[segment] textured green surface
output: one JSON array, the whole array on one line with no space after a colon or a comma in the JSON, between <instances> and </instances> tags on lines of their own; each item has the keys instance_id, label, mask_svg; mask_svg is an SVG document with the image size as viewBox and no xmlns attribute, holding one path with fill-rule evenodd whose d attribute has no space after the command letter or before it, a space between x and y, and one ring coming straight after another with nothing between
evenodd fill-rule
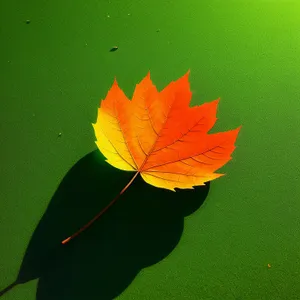
<instances>
[{"instance_id":1,"label":"textured green surface","mask_svg":"<svg viewBox=\"0 0 300 300\"><path fill-rule=\"evenodd\" d=\"M300 298L300 189L299 184L300 86L300 1L201 1L197 0L173 1L122 0L116 1L31 1L1 0L0 5L0 85L0 134L1 138L0 197L0 289L15 280L30 238L63 177L77 161L95 149L93 129L90 123L95 121L99 100L105 96L115 76L123 89L130 96L136 83L150 70L153 81L160 89L189 70L194 105L221 97L218 114L219 120L214 130L228 130L243 124L232 161L223 169L228 175L213 182L207 199L202 207L185 219L183 235L176 249L161 262L142 270L118 299L165 299L276 300ZM7 300L24 299L61 299L58 295L52 298L36 295L37 280L17 287L2 298ZM76 283L78 269L71 270L75 288L97 291L102 285L91 265L85 269L87 274L94 274L93 288ZM97 237L97 229L86 235L87 243ZM96 292L76 299L100 299ZM100 253L92 251L89 258L98 261ZM62 228L68 224L69 217L67 213ZM115 52L108 52L115 45L120 48ZM81 205L86 206L84 196Z\"/></svg>"}]
</instances>

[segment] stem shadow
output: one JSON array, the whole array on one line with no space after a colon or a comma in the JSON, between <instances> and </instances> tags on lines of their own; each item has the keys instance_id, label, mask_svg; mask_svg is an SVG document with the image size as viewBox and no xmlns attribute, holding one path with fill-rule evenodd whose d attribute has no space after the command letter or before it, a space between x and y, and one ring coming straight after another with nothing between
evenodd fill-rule
<instances>
[{"instance_id":1,"label":"stem shadow","mask_svg":"<svg viewBox=\"0 0 300 300\"><path fill-rule=\"evenodd\" d=\"M142 269L159 262L171 253L180 240L184 226L184 218L194 212L201 206L208 194L209 188L209 183L193 190L178 190L174 192L153 187L144 182L140 175L115 204L96 222L92 226L66 245L62 245L61 241L76 231L91 219L113 199L132 178L133 173L116 169L106 163L104 158L100 152L96 150L88 154L77 162L66 175L53 196L47 209L35 230L30 241L24 256L17 279L11 286L39 278L36 300L58 300L113 299L119 295L127 288Z\"/></svg>"}]
</instances>

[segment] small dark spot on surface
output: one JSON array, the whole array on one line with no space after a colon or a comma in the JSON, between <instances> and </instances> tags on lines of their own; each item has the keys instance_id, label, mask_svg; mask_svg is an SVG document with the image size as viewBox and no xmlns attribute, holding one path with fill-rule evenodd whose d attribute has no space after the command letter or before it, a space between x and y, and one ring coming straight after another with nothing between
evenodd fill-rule
<instances>
[{"instance_id":1,"label":"small dark spot on surface","mask_svg":"<svg viewBox=\"0 0 300 300\"><path fill-rule=\"evenodd\" d=\"M30 20L26 20L26 24L30 24L31 21Z\"/></svg>"},{"instance_id":2,"label":"small dark spot on surface","mask_svg":"<svg viewBox=\"0 0 300 300\"><path fill-rule=\"evenodd\" d=\"M111 52L115 52L115 51L119 49L117 48L119 47L115 46L111 48L110 51Z\"/></svg>"},{"instance_id":3,"label":"small dark spot on surface","mask_svg":"<svg viewBox=\"0 0 300 300\"><path fill-rule=\"evenodd\" d=\"M157 29L156 32L160 32L160 29Z\"/></svg>"}]
</instances>

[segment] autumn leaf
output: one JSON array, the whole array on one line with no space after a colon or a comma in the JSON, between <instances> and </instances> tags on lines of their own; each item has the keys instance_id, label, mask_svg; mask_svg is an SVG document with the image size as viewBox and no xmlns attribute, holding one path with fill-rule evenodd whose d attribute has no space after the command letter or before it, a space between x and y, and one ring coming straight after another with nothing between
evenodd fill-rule
<instances>
[{"instance_id":1,"label":"autumn leaf","mask_svg":"<svg viewBox=\"0 0 300 300\"><path fill-rule=\"evenodd\" d=\"M96 123L93 125L97 141L97 146L104 156L109 164L121 170L136 172L131 180L111 203L93 219L76 233L62 242L67 242L88 227L106 211L125 191L139 174L148 184L173 191L177 188L184 189L191 189L195 186L202 185L223 175L215 172L229 161L235 148L234 144L240 128L224 132L207 134L217 120L216 113L219 99L197 106L189 107L192 95L188 78L189 72L176 81L171 82L166 88L159 92L151 80L149 72L141 82L135 88L132 100L128 99L115 80L105 99L101 102Z\"/></svg>"}]
</instances>

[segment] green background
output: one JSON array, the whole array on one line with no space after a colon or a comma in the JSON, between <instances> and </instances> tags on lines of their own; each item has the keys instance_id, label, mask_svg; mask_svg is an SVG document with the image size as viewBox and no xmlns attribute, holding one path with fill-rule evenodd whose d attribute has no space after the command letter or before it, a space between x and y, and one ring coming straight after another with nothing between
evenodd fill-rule
<instances>
[{"instance_id":1,"label":"green background","mask_svg":"<svg viewBox=\"0 0 300 300\"><path fill-rule=\"evenodd\" d=\"M0 171L0 289L15 280L30 238L64 176L81 158L95 149L93 129L91 123L95 121L100 99L104 98L115 77L123 90L130 97L136 84L150 71L152 79L159 89L181 76L189 69L194 106L221 97L217 123L213 131L225 131L242 125L232 160L222 169L227 175L212 182L207 200L196 212L185 218L183 235L176 248L160 262L142 270L118 299L252 299L300 299L300 187L299 182L300 160L299 155L300 137L300 33L300 1L205 1L194 0L160 1L156 0L46 1L32 1L0 0L0 70L1 74L0 105L1 166ZM3 299L34 299L38 280L17 287L6 294ZM120 48L115 52L108 52L113 45ZM99 299L96 294L81 299Z\"/></svg>"}]
</instances>

